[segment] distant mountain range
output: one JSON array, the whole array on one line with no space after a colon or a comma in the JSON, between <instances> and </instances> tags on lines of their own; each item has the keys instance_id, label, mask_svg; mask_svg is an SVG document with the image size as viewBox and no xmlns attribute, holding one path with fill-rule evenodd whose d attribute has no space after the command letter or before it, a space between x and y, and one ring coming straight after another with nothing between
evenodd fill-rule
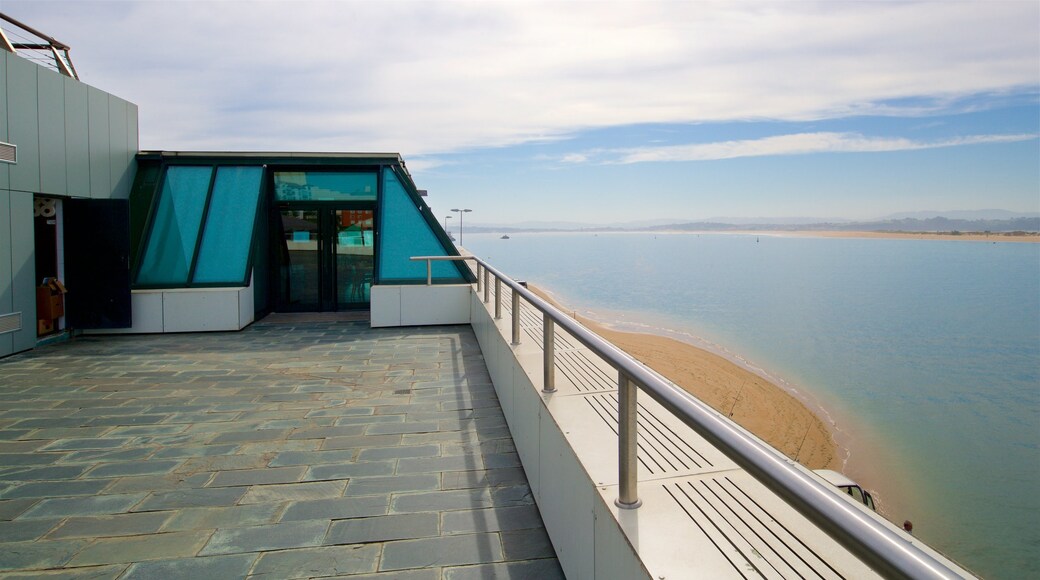
<instances>
[{"instance_id":1,"label":"distant mountain range","mask_svg":"<svg viewBox=\"0 0 1040 580\"><path fill-rule=\"evenodd\" d=\"M509 224L468 224L465 231L476 233L485 232L506 233L510 232L587 231L730 231L739 230L762 231L880 231L903 232L1008 232L1017 231L1040 232L1040 215L993 209L983 210L925 211L898 213L867 221L858 221L839 218L790 217L786 218L747 218L725 217L696 220L659 219L606 224L561 221L541 222L534 221Z\"/></svg>"}]
</instances>

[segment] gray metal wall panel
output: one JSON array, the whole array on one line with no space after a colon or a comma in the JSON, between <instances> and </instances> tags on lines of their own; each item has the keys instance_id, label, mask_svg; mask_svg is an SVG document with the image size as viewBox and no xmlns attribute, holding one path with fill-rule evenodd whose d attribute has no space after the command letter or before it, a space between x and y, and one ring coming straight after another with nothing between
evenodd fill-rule
<instances>
[{"instance_id":1,"label":"gray metal wall panel","mask_svg":"<svg viewBox=\"0 0 1040 580\"><path fill-rule=\"evenodd\" d=\"M0 130L0 141L9 142L8 136L7 105L8 98L7 91L7 61L9 53L0 49L0 98ZM0 163L0 189L7 190L10 184L9 177L9 172L10 166L6 163Z\"/></svg>"},{"instance_id":2,"label":"gray metal wall panel","mask_svg":"<svg viewBox=\"0 0 1040 580\"><path fill-rule=\"evenodd\" d=\"M90 198L110 198L112 190L110 158L111 153L110 142L109 115L109 95L97 89L87 86L88 94L89 120L89 151L90 173Z\"/></svg>"},{"instance_id":3,"label":"gray metal wall panel","mask_svg":"<svg viewBox=\"0 0 1040 580\"><path fill-rule=\"evenodd\" d=\"M13 312L13 293L12 289L11 248L10 194L9 190L0 190L0 314L5 314ZM13 353L13 334L1 334L0 339L0 357ZM35 320L35 309L32 316ZM23 314L23 326L25 318Z\"/></svg>"},{"instance_id":4,"label":"gray metal wall panel","mask_svg":"<svg viewBox=\"0 0 1040 580\"><path fill-rule=\"evenodd\" d=\"M127 106L127 149L126 154L127 174L127 198L133 185L133 180L136 173L136 156L139 151L139 131L138 116L139 112L136 104L126 102Z\"/></svg>"},{"instance_id":5,"label":"gray metal wall panel","mask_svg":"<svg viewBox=\"0 0 1040 580\"><path fill-rule=\"evenodd\" d=\"M64 77L65 114L67 190L69 195L77 197L90 197L89 129L89 121L88 86L69 77Z\"/></svg>"},{"instance_id":6,"label":"gray metal wall panel","mask_svg":"<svg viewBox=\"0 0 1040 580\"><path fill-rule=\"evenodd\" d=\"M64 76L44 69L38 72L38 110L40 165L40 193L63 195L67 195L66 166L66 136Z\"/></svg>"},{"instance_id":7,"label":"gray metal wall panel","mask_svg":"<svg viewBox=\"0 0 1040 580\"><path fill-rule=\"evenodd\" d=\"M33 200L33 194L15 191L11 193L10 214L12 277L13 312L23 312L23 329L13 334L13 347L15 352L34 348L36 343L36 316L35 279Z\"/></svg>"},{"instance_id":8,"label":"gray metal wall panel","mask_svg":"<svg viewBox=\"0 0 1040 580\"><path fill-rule=\"evenodd\" d=\"M129 197L131 175L127 161L127 153L129 146L127 132L127 102L111 95L109 101L110 166L110 175L112 188L111 197L125 199Z\"/></svg>"},{"instance_id":9,"label":"gray metal wall panel","mask_svg":"<svg viewBox=\"0 0 1040 580\"><path fill-rule=\"evenodd\" d=\"M38 191L40 186L38 103L38 65L19 57L14 57L7 60L7 86L8 108L7 115L9 135L9 141L18 147L18 163L10 166L10 189L32 192Z\"/></svg>"}]
</instances>

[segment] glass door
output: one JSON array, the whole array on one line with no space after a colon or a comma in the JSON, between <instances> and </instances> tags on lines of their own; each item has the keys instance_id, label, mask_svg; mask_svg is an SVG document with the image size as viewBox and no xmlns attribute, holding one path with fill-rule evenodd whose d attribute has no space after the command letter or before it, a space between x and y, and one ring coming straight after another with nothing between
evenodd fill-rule
<instances>
[{"instance_id":1,"label":"glass door","mask_svg":"<svg viewBox=\"0 0 1040 580\"><path fill-rule=\"evenodd\" d=\"M336 294L337 308L362 308L369 304L374 268L374 223L372 210L334 210L332 216L336 234L332 246L335 258Z\"/></svg>"},{"instance_id":2,"label":"glass door","mask_svg":"<svg viewBox=\"0 0 1040 580\"><path fill-rule=\"evenodd\" d=\"M280 230L278 265L278 309L285 311L333 311L368 307L374 269L374 212L369 209L358 210L323 207L296 208L284 205L279 208Z\"/></svg>"}]
</instances>

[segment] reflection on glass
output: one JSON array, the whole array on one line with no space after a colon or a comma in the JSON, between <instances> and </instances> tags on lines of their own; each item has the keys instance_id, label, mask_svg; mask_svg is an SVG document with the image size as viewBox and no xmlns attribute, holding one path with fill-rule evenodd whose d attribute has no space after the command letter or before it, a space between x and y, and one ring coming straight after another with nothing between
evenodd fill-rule
<instances>
[{"instance_id":1,"label":"reflection on glass","mask_svg":"<svg viewBox=\"0 0 1040 580\"><path fill-rule=\"evenodd\" d=\"M274 172L275 197L280 201L335 201L358 200L376 200L377 174L373 172L321 172L317 171L301 172Z\"/></svg>"},{"instance_id":2,"label":"reflection on glass","mask_svg":"<svg viewBox=\"0 0 1040 580\"><path fill-rule=\"evenodd\" d=\"M287 270L283 277L285 300L287 304L296 307L309 307L318 309L320 302L319 224L317 211L290 211L286 210L281 212L282 225L285 239L283 262Z\"/></svg>"},{"instance_id":3,"label":"reflection on glass","mask_svg":"<svg viewBox=\"0 0 1040 580\"><path fill-rule=\"evenodd\" d=\"M374 260L373 212L366 210L336 210L335 215L336 232L335 241L338 304L342 306L368 303L373 278Z\"/></svg>"}]
</instances>

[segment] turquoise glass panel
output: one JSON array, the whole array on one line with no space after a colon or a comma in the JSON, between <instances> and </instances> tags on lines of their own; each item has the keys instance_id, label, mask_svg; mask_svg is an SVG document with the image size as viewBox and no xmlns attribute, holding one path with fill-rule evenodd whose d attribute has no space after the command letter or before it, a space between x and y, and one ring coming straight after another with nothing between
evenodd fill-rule
<instances>
[{"instance_id":1,"label":"turquoise glass panel","mask_svg":"<svg viewBox=\"0 0 1040 580\"><path fill-rule=\"evenodd\" d=\"M408 194L392 170L386 169L383 174L382 213L380 217L381 235L379 262L380 279L390 281L426 281L426 261L410 261L412 256L439 256L448 255L441 243L431 230L416 204ZM432 274L435 279L461 279L456 267L450 262L438 261L433 263Z\"/></svg>"},{"instance_id":2,"label":"turquoise glass panel","mask_svg":"<svg viewBox=\"0 0 1040 580\"><path fill-rule=\"evenodd\" d=\"M332 201L375 200L377 189L377 172L326 172L310 171L308 172L274 172L275 196L280 201Z\"/></svg>"},{"instance_id":3,"label":"turquoise glass panel","mask_svg":"<svg viewBox=\"0 0 1040 580\"><path fill-rule=\"evenodd\" d=\"M249 253L253 240L253 233L263 169L259 167L219 167L215 179L192 283L214 283L243 284L247 273Z\"/></svg>"},{"instance_id":4,"label":"turquoise glass panel","mask_svg":"<svg viewBox=\"0 0 1040 580\"><path fill-rule=\"evenodd\" d=\"M187 283L187 278L198 237L199 228L212 173L212 167L182 166L168 167L162 186L155 215L151 224L147 247L145 248L136 282L142 285L183 285Z\"/></svg>"}]
</instances>

